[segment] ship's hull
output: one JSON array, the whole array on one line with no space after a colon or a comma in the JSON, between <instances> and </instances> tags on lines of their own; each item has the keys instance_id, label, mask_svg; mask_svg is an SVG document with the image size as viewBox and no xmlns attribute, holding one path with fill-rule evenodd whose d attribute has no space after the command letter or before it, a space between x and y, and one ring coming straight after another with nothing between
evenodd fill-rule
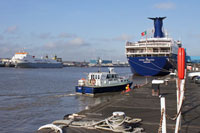
<instances>
[{"instance_id":1,"label":"ship's hull","mask_svg":"<svg viewBox=\"0 0 200 133\"><path fill-rule=\"evenodd\" d=\"M125 90L127 85L129 84L130 87L132 84L132 82L130 82L128 83L118 85L108 86L77 86L75 87L76 91L76 93L81 94L85 94L92 95L100 93L112 92L116 92Z\"/></svg>"},{"instance_id":2,"label":"ship's hull","mask_svg":"<svg viewBox=\"0 0 200 133\"><path fill-rule=\"evenodd\" d=\"M61 63L17 63L15 67L22 68L62 68L63 66L63 64Z\"/></svg>"},{"instance_id":3,"label":"ship's hull","mask_svg":"<svg viewBox=\"0 0 200 133\"><path fill-rule=\"evenodd\" d=\"M175 69L176 67L177 61L177 57L178 56L174 55L170 57L165 56L159 57L128 57L128 59L131 69L132 73L137 75L146 76L163 76L169 74L171 69Z\"/></svg>"}]
</instances>

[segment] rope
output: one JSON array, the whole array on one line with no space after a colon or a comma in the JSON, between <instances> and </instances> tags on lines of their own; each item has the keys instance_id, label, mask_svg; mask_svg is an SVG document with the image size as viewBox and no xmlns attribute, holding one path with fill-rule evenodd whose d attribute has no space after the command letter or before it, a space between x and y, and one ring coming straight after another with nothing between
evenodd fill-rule
<instances>
[{"instance_id":1,"label":"rope","mask_svg":"<svg viewBox=\"0 0 200 133\"><path fill-rule=\"evenodd\" d=\"M170 72L167 70L168 71L164 70L166 69L160 68L161 70L148 67L140 64L133 61L129 60L131 62L144 68L146 68L151 70L158 71L158 70L164 72Z\"/></svg>"},{"instance_id":2,"label":"rope","mask_svg":"<svg viewBox=\"0 0 200 133\"><path fill-rule=\"evenodd\" d=\"M177 119L177 118L181 112L183 107L183 101L186 99L183 98L181 102L181 106L178 112L174 117L170 117L170 116L166 114L166 116L169 120L173 120L173 121ZM185 91L186 90L185 85L183 91ZM180 86L179 85L179 87L180 87Z\"/></svg>"},{"instance_id":3,"label":"rope","mask_svg":"<svg viewBox=\"0 0 200 133\"><path fill-rule=\"evenodd\" d=\"M141 121L141 119L132 119L129 117L125 116L122 118L114 116L110 116L112 117L109 117L105 119L98 122L95 122L95 121L87 123L83 121L84 122L79 121L75 122L73 122L68 126L73 127L80 127L90 129L102 129L111 131L116 132L121 132L125 133L130 131L133 128L130 126L123 126L127 124L125 123L137 123ZM143 129L144 128L135 128L132 130L138 130L138 133L142 133Z\"/></svg>"},{"instance_id":4,"label":"rope","mask_svg":"<svg viewBox=\"0 0 200 133\"><path fill-rule=\"evenodd\" d=\"M160 69L164 70L164 72L171 72L169 70L162 68L158 66L152 62L150 62L151 64L159 68Z\"/></svg>"},{"instance_id":5,"label":"rope","mask_svg":"<svg viewBox=\"0 0 200 133\"><path fill-rule=\"evenodd\" d=\"M43 126L41 126L38 130L38 131L42 129L46 129L50 128L50 129L55 131L57 133L63 133L61 128L59 126L52 124L47 124Z\"/></svg>"},{"instance_id":6,"label":"rope","mask_svg":"<svg viewBox=\"0 0 200 133\"><path fill-rule=\"evenodd\" d=\"M115 116L111 116L110 118L106 119L106 123L113 128L115 128L121 125L125 122L126 118L125 116L121 122L117 124L114 122L118 121L119 120L115 120L111 119ZM112 124L108 121L111 121L113 123L115 123L115 124Z\"/></svg>"},{"instance_id":7,"label":"rope","mask_svg":"<svg viewBox=\"0 0 200 133\"><path fill-rule=\"evenodd\" d=\"M182 104L181 107L177 114L176 113L175 117L170 117L170 116L166 114L166 116L169 120L173 120L173 121L177 119L177 118L181 112L182 108ZM182 101L183 103L183 100Z\"/></svg>"}]
</instances>

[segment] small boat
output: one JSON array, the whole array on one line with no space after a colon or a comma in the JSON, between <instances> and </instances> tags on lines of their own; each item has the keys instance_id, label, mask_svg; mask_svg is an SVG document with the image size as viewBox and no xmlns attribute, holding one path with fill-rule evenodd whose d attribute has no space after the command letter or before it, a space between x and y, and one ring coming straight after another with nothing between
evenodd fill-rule
<instances>
[{"instance_id":1,"label":"small boat","mask_svg":"<svg viewBox=\"0 0 200 133\"><path fill-rule=\"evenodd\" d=\"M4 67L5 65L0 59L0 67Z\"/></svg>"},{"instance_id":2,"label":"small boat","mask_svg":"<svg viewBox=\"0 0 200 133\"><path fill-rule=\"evenodd\" d=\"M87 79L81 78L83 79L78 80L78 85L75 87L77 95L78 94L84 94L93 95L99 93L111 92L115 92L124 90L132 85L132 82L127 78L118 76L118 75L115 71L114 73L114 68L108 68L109 70L109 72L92 72L88 74Z\"/></svg>"}]
</instances>

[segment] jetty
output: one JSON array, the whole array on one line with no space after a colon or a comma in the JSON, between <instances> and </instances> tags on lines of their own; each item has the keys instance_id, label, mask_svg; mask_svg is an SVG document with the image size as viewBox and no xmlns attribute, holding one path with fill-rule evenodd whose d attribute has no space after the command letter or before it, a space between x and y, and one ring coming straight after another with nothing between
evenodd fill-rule
<instances>
[{"instance_id":1,"label":"jetty","mask_svg":"<svg viewBox=\"0 0 200 133\"><path fill-rule=\"evenodd\" d=\"M157 133L160 126L161 117L160 100L159 96L152 96L152 85L153 84L149 83L141 87L137 87L126 93L121 94L116 96L110 100L106 102L100 104L89 108L78 113L80 115L84 115L87 119L94 120L102 120L111 116L113 112L118 111L122 111L128 116L134 118L141 118L142 120L138 126L144 128L144 132L149 133ZM181 125L181 133L200 133L200 92L199 90L200 86L196 84L188 79L186 79L185 90L185 96L183 106L181 112L182 112ZM177 114L176 89L176 82L174 77L167 76L168 82L160 85L160 95L164 96L166 100L166 113L167 117L166 121L167 125L167 132L175 132L175 125L176 121L171 119ZM97 133L112 132L110 131L95 129L78 128L70 127L64 127L62 132L68 132L73 133L77 132L82 133L82 132L93 133ZM41 130L37 133L45 133L50 130Z\"/></svg>"}]
</instances>

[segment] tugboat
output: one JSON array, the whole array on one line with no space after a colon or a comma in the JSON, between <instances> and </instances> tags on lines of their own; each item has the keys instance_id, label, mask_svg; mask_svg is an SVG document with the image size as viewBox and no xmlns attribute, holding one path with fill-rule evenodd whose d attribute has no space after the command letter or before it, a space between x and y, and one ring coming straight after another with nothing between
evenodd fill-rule
<instances>
[{"instance_id":1,"label":"tugboat","mask_svg":"<svg viewBox=\"0 0 200 133\"><path fill-rule=\"evenodd\" d=\"M81 78L83 79L78 80L78 85L75 87L77 95L78 94L84 94L93 95L98 93L115 92L124 90L128 87L132 85L132 82L127 78L118 76L118 75L115 71L114 73L114 68L108 68L109 70L109 72L92 72L88 74L87 79Z\"/></svg>"}]
</instances>

